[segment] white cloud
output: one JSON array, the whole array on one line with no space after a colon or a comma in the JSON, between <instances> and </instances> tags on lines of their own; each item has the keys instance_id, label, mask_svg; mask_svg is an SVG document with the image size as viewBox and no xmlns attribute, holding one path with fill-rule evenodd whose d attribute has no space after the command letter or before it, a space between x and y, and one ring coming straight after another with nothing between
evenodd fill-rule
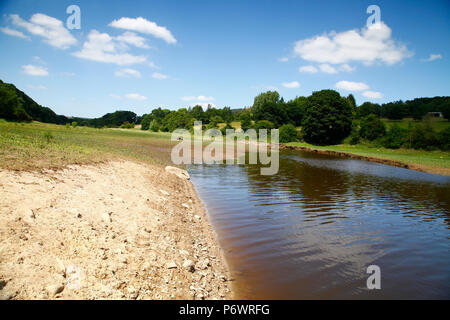
<instances>
[{"instance_id":1,"label":"white cloud","mask_svg":"<svg viewBox=\"0 0 450 320\"><path fill-rule=\"evenodd\" d=\"M341 81L340 81L335 84L335 88L350 91L361 91L369 89L369 86L366 84L362 82Z\"/></svg>"},{"instance_id":2,"label":"white cloud","mask_svg":"<svg viewBox=\"0 0 450 320\"><path fill-rule=\"evenodd\" d=\"M76 38L72 36L70 32L65 28L63 22L55 18L39 13L35 13L31 18L29 22L22 19L19 15L15 14L10 15L11 20L14 25L26 29L30 33L44 38L46 42L52 46L62 49L66 49L73 45L75 45L77 42Z\"/></svg>"},{"instance_id":3,"label":"white cloud","mask_svg":"<svg viewBox=\"0 0 450 320\"><path fill-rule=\"evenodd\" d=\"M118 41L135 46L135 47L147 49L149 47L146 42L146 39L140 36L133 32L125 32L121 35L114 38Z\"/></svg>"},{"instance_id":4,"label":"white cloud","mask_svg":"<svg viewBox=\"0 0 450 320\"><path fill-rule=\"evenodd\" d=\"M155 72L152 74L152 78L158 79L159 80L163 80L169 78L169 76L161 73Z\"/></svg>"},{"instance_id":5,"label":"white cloud","mask_svg":"<svg viewBox=\"0 0 450 320\"><path fill-rule=\"evenodd\" d=\"M362 93L363 96L370 99L379 99L383 98L383 97L382 93L378 92L370 91L366 91Z\"/></svg>"},{"instance_id":6,"label":"white cloud","mask_svg":"<svg viewBox=\"0 0 450 320\"><path fill-rule=\"evenodd\" d=\"M300 83L296 81L291 81L293 82L285 82L281 84L286 88L290 88L290 89L294 88L298 88L300 87Z\"/></svg>"},{"instance_id":7,"label":"white cloud","mask_svg":"<svg viewBox=\"0 0 450 320\"><path fill-rule=\"evenodd\" d=\"M338 69L339 69L339 71L347 72L351 72L355 70L355 67L353 67L347 64L343 64L341 65L340 65Z\"/></svg>"},{"instance_id":8,"label":"white cloud","mask_svg":"<svg viewBox=\"0 0 450 320\"><path fill-rule=\"evenodd\" d=\"M4 28L0 28L0 31L4 33L5 34L12 36L17 37L24 39L29 39L29 37L25 35L25 34L20 31L8 28L9 27L2 27Z\"/></svg>"},{"instance_id":9,"label":"white cloud","mask_svg":"<svg viewBox=\"0 0 450 320\"><path fill-rule=\"evenodd\" d=\"M118 52L117 44L112 37L105 33L101 33L96 30L92 30L88 36L88 40L84 42L82 50L74 53L73 55L80 58L105 63L111 63L119 65L131 65L146 62L146 57L133 55L123 52Z\"/></svg>"},{"instance_id":10,"label":"white cloud","mask_svg":"<svg viewBox=\"0 0 450 320\"><path fill-rule=\"evenodd\" d=\"M198 96L186 96L181 98L181 100L186 101L192 101L196 100L205 102L206 101L214 101L215 99L214 97L210 96L205 96L202 95Z\"/></svg>"},{"instance_id":11,"label":"white cloud","mask_svg":"<svg viewBox=\"0 0 450 320\"><path fill-rule=\"evenodd\" d=\"M121 98L121 96L116 94L110 94L109 96L113 98L114 99L120 100Z\"/></svg>"},{"instance_id":12,"label":"white cloud","mask_svg":"<svg viewBox=\"0 0 450 320\"><path fill-rule=\"evenodd\" d=\"M147 99L148 98L144 96L136 93L130 93L125 95L125 98L132 100L143 101Z\"/></svg>"},{"instance_id":13,"label":"white cloud","mask_svg":"<svg viewBox=\"0 0 450 320\"><path fill-rule=\"evenodd\" d=\"M321 71L325 73L332 74L334 74L338 72L333 66L332 66L328 64L323 64L319 65L320 72Z\"/></svg>"},{"instance_id":14,"label":"white cloud","mask_svg":"<svg viewBox=\"0 0 450 320\"><path fill-rule=\"evenodd\" d=\"M26 86L30 89L41 90L45 90L48 88L42 85L28 85Z\"/></svg>"},{"instance_id":15,"label":"white cloud","mask_svg":"<svg viewBox=\"0 0 450 320\"><path fill-rule=\"evenodd\" d=\"M424 62L430 62L436 60L441 59L444 57L440 54L430 54L430 56L428 58L424 59L421 60Z\"/></svg>"},{"instance_id":16,"label":"white cloud","mask_svg":"<svg viewBox=\"0 0 450 320\"><path fill-rule=\"evenodd\" d=\"M318 72L318 70L315 66L311 65L306 65L308 66L303 66L299 68L299 72L305 73L309 73L313 74Z\"/></svg>"},{"instance_id":17,"label":"white cloud","mask_svg":"<svg viewBox=\"0 0 450 320\"><path fill-rule=\"evenodd\" d=\"M133 69L127 68L123 69L121 69L117 71L114 72L115 76L122 77L130 77L141 78L141 73L138 71Z\"/></svg>"},{"instance_id":18,"label":"white cloud","mask_svg":"<svg viewBox=\"0 0 450 320\"><path fill-rule=\"evenodd\" d=\"M149 61L148 66L155 69L159 69L159 68L154 62L150 62Z\"/></svg>"},{"instance_id":19,"label":"white cloud","mask_svg":"<svg viewBox=\"0 0 450 320\"><path fill-rule=\"evenodd\" d=\"M22 72L25 74L33 76L48 76L48 71L46 68L32 65L25 65L23 66L22 67Z\"/></svg>"},{"instance_id":20,"label":"white cloud","mask_svg":"<svg viewBox=\"0 0 450 320\"><path fill-rule=\"evenodd\" d=\"M162 39L168 43L175 44L177 41L172 34L166 27L158 26L155 22L149 21L144 18L140 17L136 18L131 18L123 17L118 20L115 20L110 23L109 26L116 28L129 30L143 33L152 35L158 38Z\"/></svg>"},{"instance_id":21,"label":"white cloud","mask_svg":"<svg viewBox=\"0 0 450 320\"><path fill-rule=\"evenodd\" d=\"M352 61L361 62L367 65L380 61L389 65L399 62L412 55L405 46L397 43L391 39L391 30L385 23L381 22L372 25L367 28L350 30L338 33L333 31L329 33L302 40L296 42L294 49L295 54L305 60L321 63L338 64L348 63Z\"/></svg>"},{"instance_id":22,"label":"white cloud","mask_svg":"<svg viewBox=\"0 0 450 320\"><path fill-rule=\"evenodd\" d=\"M288 62L289 59L286 57L282 57L277 60L280 62Z\"/></svg>"}]
</instances>

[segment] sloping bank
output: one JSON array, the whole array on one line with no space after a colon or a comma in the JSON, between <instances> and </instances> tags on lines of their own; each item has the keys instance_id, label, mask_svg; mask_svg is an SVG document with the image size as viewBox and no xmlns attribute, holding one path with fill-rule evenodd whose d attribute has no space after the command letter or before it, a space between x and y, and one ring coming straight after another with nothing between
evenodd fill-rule
<instances>
[{"instance_id":1,"label":"sloping bank","mask_svg":"<svg viewBox=\"0 0 450 320\"><path fill-rule=\"evenodd\" d=\"M408 163L383 157L383 153L376 157L363 155L355 153L323 149L320 149L302 146L280 144L279 149L296 150L310 152L320 154L336 156L368 161L373 162L389 165L422 172L445 175L450 176L450 168L445 167L433 166L417 163Z\"/></svg>"},{"instance_id":2,"label":"sloping bank","mask_svg":"<svg viewBox=\"0 0 450 320\"><path fill-rule=\"evenodd\" d=\"M227 265L201 202L185 173L172 169L126 161L116 161L97 165L69 166L59 171L31 172L0 171L0 294L3 299L216 299L232 298Z\"/></svg>"}]
</instances>

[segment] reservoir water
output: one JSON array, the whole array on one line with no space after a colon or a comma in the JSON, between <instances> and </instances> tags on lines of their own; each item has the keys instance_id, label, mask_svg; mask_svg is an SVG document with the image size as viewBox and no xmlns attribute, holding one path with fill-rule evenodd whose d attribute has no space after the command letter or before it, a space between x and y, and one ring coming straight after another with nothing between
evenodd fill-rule
<instances>
[{"instance_id":1,"label":"reservoir water","mask_svg":"<svg viewBox=\"0 0 450 320\"><path fill-rule=\"evenodd\" d=\"M280 151L280 171L274 176L260 175L260 167L256 165L198 165L189 167L191 178L207 210L233 274L233 284L238 299L412 299L450 298L450 177L429 174L368 162L296 151ZM381 290L368 290L366 283L369 275L366 268L371 265L378 265L381 271Z\"/></svg>"}]
</instances>

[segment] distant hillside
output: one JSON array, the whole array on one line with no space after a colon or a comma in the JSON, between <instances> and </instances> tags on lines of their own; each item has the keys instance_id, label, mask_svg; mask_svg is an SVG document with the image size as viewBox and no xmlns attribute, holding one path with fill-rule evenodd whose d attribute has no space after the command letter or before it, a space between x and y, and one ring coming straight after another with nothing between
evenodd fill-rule
<instances>
[{"instance_id":1,"label":"distant hillside","mask_svg":"<svg viewBox=\"0 0 450 320\"><path fill-rule=\"evenodd\" d=\"M64 124L71 121L67 117L56 114L54 111L47 107L42 106L37 103L31 98L12 84L5 83L0 80L0 118L3 118L7 120L20 121L29 121L34 120L42 122L58 124Z\"/></svg>"},{"instance_id":2,"label":"distant hillside","mask_svg":"<svg viewBox=\"0 0 450 320\"><path fill-rule=\"evenodd\" d=\"M139 120L136 114L130 111L117 111L113 113L109 113L99 118L90 119L86 118L73 117L69 118L61 115L57 115L54 111L47 107L42 106L37 103L31 98L12 84L5 83L0 80L0 118L12 121L29 121L33 120L46 123L61 124L69 123L76 121L80 125L96 127L120 127L124 122L135 123Z\"/></svg>"}]
</instances>

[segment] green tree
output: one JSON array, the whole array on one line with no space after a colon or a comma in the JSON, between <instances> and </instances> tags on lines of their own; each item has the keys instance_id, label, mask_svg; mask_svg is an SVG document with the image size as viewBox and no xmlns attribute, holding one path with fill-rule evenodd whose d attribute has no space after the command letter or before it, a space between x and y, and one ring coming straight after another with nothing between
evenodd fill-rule
<instances>
[{"instance_id":1,"label":"green tree","mask_svg":"<svg viewBox=\"0 0 450 320\"><path fill-rule=\"evenodd\" d=\"M308 99L308 105L302 122L303 128L304 138L307 142L320 145L332 144L336 144L349 135L351 131L352 117L351 108L346 98L341 97L338 92L331 90L324 90L313 93Z\"/></svg>"},{"instance_id":2,"label":"green tree","mask_svg":"<svg viewBox=\"0 0 450 320\"><path fill-rule=\"evenodd\" d=\"M241 129L244 131L246 131L252 127L252 123L250 115L248 112L243 112L240 116L241 125Z\"/></svg>"},{"instance_id":3,"label":"green tree","mask_svg":"<svg viewBox=\"0 0 450 320\"><path fill-rule=\"evenodd\" d=\"M284 124L286 125L282 125L279 129L279 142L283 143L294 142L292 141L297 141L297 131L295 126L291 124Z\"/></svg>"},{"instance_id":4,"label":"green tree","mask_svg":"<svg viewBox=\"0 0 450 320\"><path fill-rule=\"evenodd\" d=\"M380 120L381 119L376 116L377 115L371 114L362 119L360 125L360 133L361 137L370 141L372 141L380 137L384 136L386 132L386 128L384 122Z\"/></svg>"},{"instance_id":5,"label":"green tree","mask_svg":"<svg viewBox=\"0 0 450 320\"><path fill-rule=\"evenodd\" d=\"M364 102L362 105L357 108L356 112L356 116L359 120L359 118L363 118L371 114L374 114L378 116L378 118L381 114L381 107L379 104L375 104L370 102Z\"/></svg>"},{"instance_id":6,"label":"green tree","mask_svg":"<svg viewBox=\"0 0 450 320\"><path fill-rule=\"evenodd\" d=\"M284 106L284 101L280 101L280 97L278 92L274 91L267 91L269 92L262 93L255 97L254 102L252 109L253 117L255 121L271 119L270 120L277 128L288 121L286 110Z\"/></svg>"}]
</instances>

